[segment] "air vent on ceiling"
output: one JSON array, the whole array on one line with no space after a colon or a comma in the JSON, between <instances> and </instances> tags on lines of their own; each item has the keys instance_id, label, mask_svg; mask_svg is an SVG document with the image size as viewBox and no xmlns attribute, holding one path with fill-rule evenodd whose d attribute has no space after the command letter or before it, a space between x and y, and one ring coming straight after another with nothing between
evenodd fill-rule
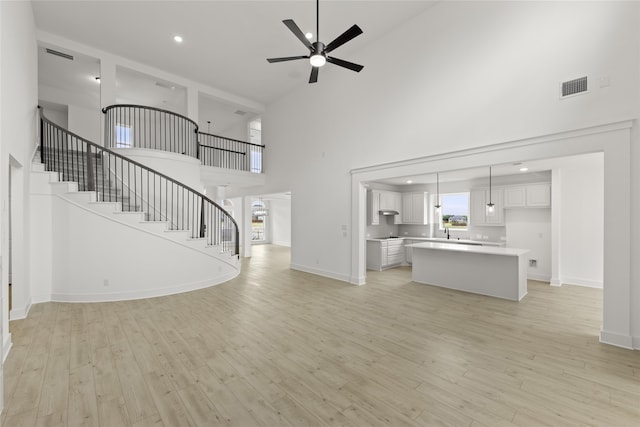
<instances>
[{"instance_id":1,"label":"air vent on ceiling","mask_svg":"<svg viewBox=\"0 0 640 427\"><path fill-rule=\"evenodd\" d=\"M247 113L246 111L238 110L236 110L234 114L242 116L246 115Z\"/></svg>"},{"instance_id":2,"label":"air vent on ceiling","mask_svg":"<svg viewBox=\"0 0 640 427\"><path fill-rule=\"evenodd\" d=\"M587 76L586 76L568 81L562 82L561 87L561 98L585 93L588 91L587 80Z\"/></svg>"},{"instance_id":3,"label":"air vent on ceiling","mask_svg":"<svg viewBox=\"0 0 640 427\"><path fill-rule=\"evenodd\" d=\"M74 59L75 58L71 55L61 52L48 48L46 48L46 52L50 54L54 55L73 61Z\"/></svg>"}]
</instances>

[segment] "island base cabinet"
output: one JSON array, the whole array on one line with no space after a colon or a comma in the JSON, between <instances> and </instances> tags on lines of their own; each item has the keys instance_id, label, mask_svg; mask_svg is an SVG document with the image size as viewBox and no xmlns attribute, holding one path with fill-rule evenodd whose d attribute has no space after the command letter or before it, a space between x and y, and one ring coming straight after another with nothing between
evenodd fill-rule
<instances>
[{"instance_id":1,"label":"island base cabinet","mask_svg":"<svg viewBox=\"0 0 640 427\"><path fill-rule=\"evenodd\" d=\"M527 269L526 256L504 256L492 254L473 253L460 251L456 252L435 249L417 248L413 246L412 280L419 283L507 299L519 302L527 293L526 273Z\"/></svg>"}]
</instances>

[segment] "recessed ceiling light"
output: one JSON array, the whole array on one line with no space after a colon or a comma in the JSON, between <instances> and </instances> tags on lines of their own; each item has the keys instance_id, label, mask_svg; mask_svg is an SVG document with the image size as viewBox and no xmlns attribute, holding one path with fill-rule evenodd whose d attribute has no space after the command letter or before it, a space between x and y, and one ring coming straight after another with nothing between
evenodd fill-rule
<instances>
[{"instance_id":1,"label":"recessed ceiling light","mask_svg":"<svg viewBox=\"0 0 640 427\"><path fill-rule=\"evenodd\" d=\"M407 184L411 184L414 182L411 180L407 180L406 182Z\"/></svg>"},{"instance_id":2,"label":"recessed ceiling light","mask_svg":"<svg viewBox=\"0 0 640 427\"><path fill-rule=\"evenodd\" d=\"M305 36L307 39L311 39L313 38L313 34L309 32L308 31L305 35Z\"/></svg>"},{"instance_id":3,"label":"recessed ceiling light","mask_svg":"<svg viewBox=\"0 0 640 427\"><path fill-rule=\"evenodd\" d=\"M175 36L174 37L174 41L178 43L179 43L183 42L183 38L181 36L177 35Z\"/></svg>"},{"instance_id":4,"label":"recessed ceiling light","mask_svg":"<svg viewBox=\"0 0 640 427\"><path fill-rule=\"evenodd\" d=\"M521 167L519 170L522 172L524 172L528 171L528 167Z\"/></svg>"}]
</instances>

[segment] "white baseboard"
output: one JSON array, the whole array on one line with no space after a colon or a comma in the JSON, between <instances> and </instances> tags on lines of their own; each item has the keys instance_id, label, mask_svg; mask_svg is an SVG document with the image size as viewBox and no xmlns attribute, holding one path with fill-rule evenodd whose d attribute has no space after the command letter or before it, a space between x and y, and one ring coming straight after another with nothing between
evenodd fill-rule
<instances>
[{"instance_id":1,"label":"white baseboard","mask_svg":"<svg viewBox=\"0 0 640 427\"><path fill-rule=\"evenodd\" d=\"M600 342L628 349L640 349L640 347L636 346L634 348L634 342L636 338L640 341L640 337L633 337L629 335L622 335L617 333L601 330L600 335ZM636 344L640 344L640 342L636 342Z\"/></svg>"},{"instance_id":2,"label":"white baseboard","mask_svg":"<svg viewBox=\"0 0 640 427\"><path fill-rule=\"evenodd\" d=\"M208 280L182 284L165 288L127 292L123 292L96 294L76 294L54 293L51 296L50 301L63 302L75 302L79 303L88 302L106 302L130 300L158 297L172 295L202 289L217 285L228 281L236 277L239 273L239 269Z\"/></svg>"},{"instance_id":3,"label":"white baseboard","mask_svg":"<svg viewBox=\"0 0 640 427\"><path fill-rule=\"evenodd\" d=\"M530 272L527 276L528 279L531 280L546 282L550 282L551 280L550 276L546 275L534 274L530 274Z\"/></svg>"},{"instance_id":4,"label":"white baseboard","mask_svg":"<svg viewBox=\"0 0 640 427\"><path fill-rule=\"evenodd\" d=\"M350 283L350 277L346 275L340 274L319 269L312 268L298 264L291 263L290 266L291 269L305 272L325 277L345 282Z\"/></svg>"},{"instance_id":5,"label":"white baseboard","mask_svg":"<svg viewBox=\"0 0 640 427\"><path fill-rule=\"evenodd\" d=\"M10 311L9 316L9 320L11 321L15 320L24 319L27 317L29 312L32 305L31 301L26 307L21 308L17 308L13 307Z\"/></svg>"},{"instance_id":6,"label":"white baseboard","mask_svg":"<svg viewBox=\"0 0 640 427\"><path fill-rule=\"evenodd\" d=\"M4 338L4 340L2 348L2 360L3 364L5 362L10 350L12 346L11 333L9 332Z\"/></svg>"},{"instance_id":7,"label":"white baseboard","mask_svg":"<svg viewBox=\"0 0 640 427\"><path fill-rule=\"evenodd\" d=\"M633 349L638 350L640 350L640 336L633 336L632 339L632 345Z\"/></svg>"},{"instance_id":8,"label":"white baseboard","mask_svg":"<svg viewBox=\"0 0 640 427\"><path fill-rule=\"evenodd\" d=\"M569 277L563 277L561 280L562 284L579 286L595 288L603 288L603 283L600 281L594 281L586 279L581 278Z\"/></svg>"},{"instance_id":9,"label":"white baseboard","mask_svg":"<svg viewBox=\"0 0 640 427\"><path fill-rule=\"evenodd\" d=\"M356 285L362 285L366 284L366 276L352 276L350 280L350 283Z\"/></svg>"}]
</instances>

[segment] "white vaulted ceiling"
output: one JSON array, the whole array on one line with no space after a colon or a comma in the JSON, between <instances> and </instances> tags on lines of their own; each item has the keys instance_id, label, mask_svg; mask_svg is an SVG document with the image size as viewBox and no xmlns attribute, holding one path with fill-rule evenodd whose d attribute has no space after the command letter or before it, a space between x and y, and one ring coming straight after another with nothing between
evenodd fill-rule
<instances>
[{"instance_id":1,"label":"white vaulted ceiling","mask_svg":"<svg viewBox=\"0 0 640 427\"><path fill-rule=\"evenodd\" d=\"M309 52L282 23L283 19L293 18L304 32L310 31L315 34L315 4L314 0L277 1L36 1L32 2L38 29L115 54L266 105L298 86L307 84L311 66L304 60L274 64L267 63L266 57L305 55ZM358 63L357 51L433 5L432 1L328 1L320 1L320 26L321 40L326 44L355 23L363 29L363 34L335 51L332 55ZM326 66L320 73L343 73L345 79L356 79L358 74L340 67ZM185 40L180 45L174 42L173 37L178 34Z\"/></svg>"}]
</instances>

